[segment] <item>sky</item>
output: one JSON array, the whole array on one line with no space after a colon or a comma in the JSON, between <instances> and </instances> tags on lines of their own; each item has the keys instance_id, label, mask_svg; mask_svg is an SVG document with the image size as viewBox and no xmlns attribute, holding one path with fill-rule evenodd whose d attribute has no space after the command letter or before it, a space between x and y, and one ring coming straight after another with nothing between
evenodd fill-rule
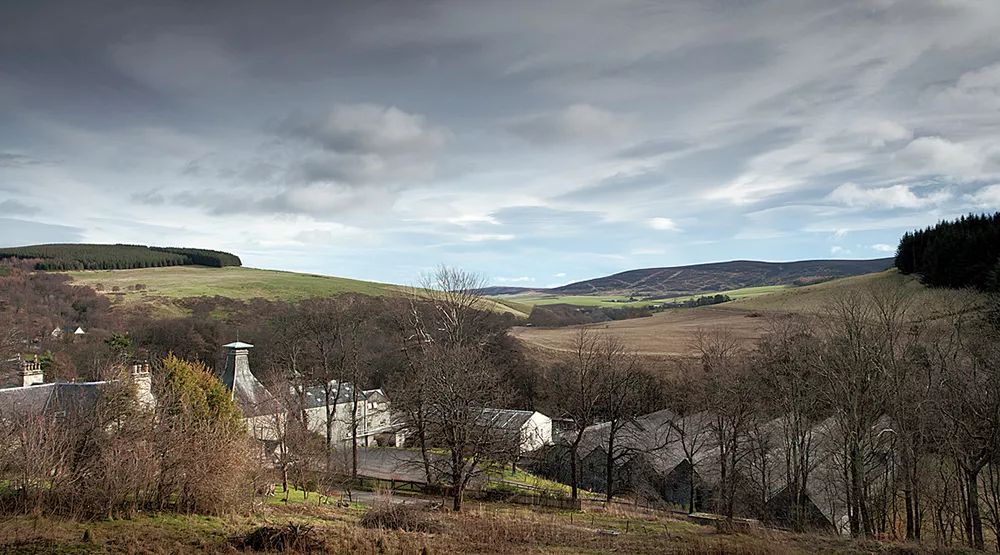
<instances>
[{"instance_id":1,"label":"sky","mask_svg":"<svg viewBox=\"0 0 1000 555\"><path fill-rule=\"evenodd\" d=\"M1000 2L989 0L710 0L655 2L631 0L274 2L0 1L0 246L72 241L214 248L237 253L247 265L409 284L440 263L478 272L495 285L546 287L629 269L737 259L780 260L891 257L902 232L966 213L1000 210Z\"/></svg>"}]
</instances>

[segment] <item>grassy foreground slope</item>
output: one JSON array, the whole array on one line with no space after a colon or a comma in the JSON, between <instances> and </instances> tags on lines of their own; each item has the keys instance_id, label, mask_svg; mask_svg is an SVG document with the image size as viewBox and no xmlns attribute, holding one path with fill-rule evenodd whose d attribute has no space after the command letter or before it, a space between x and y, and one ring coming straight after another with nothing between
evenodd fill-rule
<instances>
[{"instance_id":1,"label":"grassy foreground slope","mask_svg":"<svg viewBox=\"0 0 1000 555\"><path fill-rule=\"evenodd\" d=\"M627 505L606 510L600 507L588 507L586 511L557 511L494 503L470 502L463 513L443 513L427 509L428 500L408 499L418 517L432 527L432 532L406 532L394 529L362 527L361 521L369 508L359 503L337 506L334 498L321 501L315 493L306 501L293 496L286 506L278 494L251 516L214 517L198 515L139 515L131 519L81 522L44 516L11 517L0 520L0 553L21 554L61 553L66 554L142 553L147 554L200 553L223 554L256 552L247 540L261 525L280 528L290 524L298 525L308 545L286 551L298 553L406 553L461 554L465 553L548 554L589 553L679 554L696 555L729 553L751 555L806 554L931 553L931 548L815 535L796 534L758 528L737 534L720 532L716 527L699 525L680 515L633 510ZM948 549L934 553L952 553Z\"/></svg>"},{"instance_id":2,"label":"grassy foreground slope","mask_svg":"<svg viewBox=\"0 0 1000 555\"><path fill-rule=\"evenodd\" d=\"M355 293L373 296L405 296L410 289L403 286L330 276L240 267L219 268L198 266L175 266L163 268L148 268L125 270L79 271L67 272L77 284L91 286L125 304L140 303L153 306L166 315L178 313L171 301L185 298L218 296L241 300L260 298L271 300L297 301L309 298L326 297L349 293ZM494 302L494 309L523 317L527 316L516 303Z\"/></svg>"}]
</instances>

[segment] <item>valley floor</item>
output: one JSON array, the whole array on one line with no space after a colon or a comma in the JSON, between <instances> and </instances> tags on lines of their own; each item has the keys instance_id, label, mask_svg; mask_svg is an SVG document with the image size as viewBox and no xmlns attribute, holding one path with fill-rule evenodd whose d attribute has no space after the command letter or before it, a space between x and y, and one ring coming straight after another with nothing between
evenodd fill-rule
<instances>
[{"instance_id":1,"label":"valley floor","mask_svg":"<svg viewBox=\"0 0 1000 555\"><path fill-rule=\"evenodd\" d=\"M716 305L693 308L671 309L656 313L648 317L555 328L529 327L514 327L510 333L535 349L542 358L571 351L582 327L619 337L628 349L646 357L661 358L696 355L697 351L697 335L703 331L724 330L741 340L752 341L767 332L771 325L770 320L792 314L820 316L840 299L883 289L897 289L910 295L910 316L917 320L932 320L947 315L964 306L972 306L982 295L968 291L924 288L913 276L904 276L892 271L845 278L808 286L785 288Z\"/></svg>"}]
</instances>

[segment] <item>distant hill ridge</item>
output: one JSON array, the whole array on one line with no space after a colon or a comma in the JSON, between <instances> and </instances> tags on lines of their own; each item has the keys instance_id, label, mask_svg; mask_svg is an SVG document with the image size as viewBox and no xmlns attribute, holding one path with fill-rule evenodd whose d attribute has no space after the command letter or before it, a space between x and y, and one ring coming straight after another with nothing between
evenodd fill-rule
<instances>
[{"instance_id":1,"label":"distant hill ridge","mask_svg":"<svg viewBox=\"0 0 1000 555\"><path fill-rule=\"evenodd\" d=\"M893 258L861 260L814 260L783 262L767 262L742 260L681 266L637 269L548 289L539 289L504 287L491 287L484 291L491 295L507 295L534 292L557 295L618 295L661 298L772 285L798 285L883 271L893 266Z\"/></svg>"},{"instance_id":2,"label":"distant hill ridge","mask_svg":"<svg viewBox=\"0 0 1000 555\"><path fill-rule=\"evenodd\" d=\"M0 260L9 259L34 260L34 269L46 271L91 270L113 270L176 266L195 265L218 267L241 266L241 259L237 256L226 252L203 249L117 244L84 244L51 244L6 248L0 248Z\"/></svg>"}]
</instances>

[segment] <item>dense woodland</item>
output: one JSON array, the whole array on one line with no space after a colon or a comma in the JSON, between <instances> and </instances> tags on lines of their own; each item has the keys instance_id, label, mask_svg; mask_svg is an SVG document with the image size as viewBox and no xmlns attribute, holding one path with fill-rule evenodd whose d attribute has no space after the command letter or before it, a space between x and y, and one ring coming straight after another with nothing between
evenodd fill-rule
<instances>
[{"instance_id":1,"label":"dense woodland","mask_svg":"<svg viewBox=\"0 0 1000 555\"><path fill-rule=\"evenodd\" d=\"M139 245L57 244L0 249L0 260L8 259L31 260L35 270L52 271L91 270L113 270L187 265L197 265L217 267L240 266L241 262L237 256L225 252L201 249L162 247L150 247Z\"/></svg>"},{"instance_id":2,"label":"dense woodland","mask_svg":"<svg viewBox=\"0 0 1000 555\"><path fill-rule=\"evenodd\" d=\"M954 221L943 221L932 227L907 233L900 240L895 260L895 266L902 274L918 274L926 285L955 288L972 287L989 291L1000 291L1000 212L992 215L968 215Z\"/></svg>"}]
</instances>

